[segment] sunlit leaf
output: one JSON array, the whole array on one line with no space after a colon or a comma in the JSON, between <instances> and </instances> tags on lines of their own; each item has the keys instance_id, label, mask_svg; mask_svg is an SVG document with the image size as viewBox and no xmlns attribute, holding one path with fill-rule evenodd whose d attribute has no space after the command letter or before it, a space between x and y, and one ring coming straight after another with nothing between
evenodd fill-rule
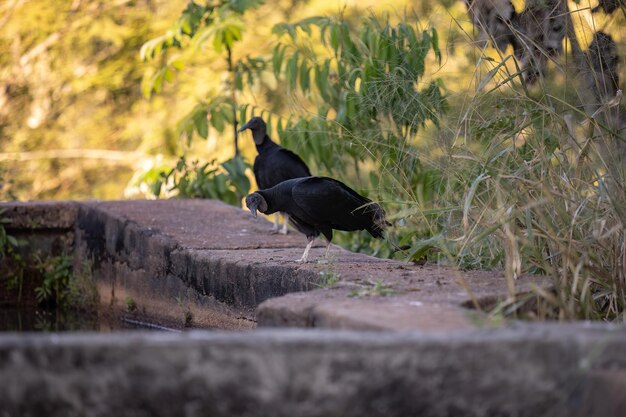
<instances>
[{"instance_id":1,"label":"sunlit leaf","mask_svg":"<svg viewBox=\"0 0 626 417\"><path fill-rule=\"evenodd\" d=\"M211 124L217 131L222 132L224 131L225 124L221 113L215 109L215 108L211 110L210 115Z\"/></svg>"},{"instance_id":2,"label":"sunlit leaf","mask_svg":"<svg viewBox=\"0 0 626 417\"><path fill-rule=\"evenodd\" d=\"M338 54L339 46L339 27L336 25L332 25L330 29L330 44L332 48L335 52L335 54Z\"/></svg>"},{"instance_id":3,"label":"sunlit leaf","mask_svg":"<svg viewBox=\"0 0 626 417\"><path fill-rule=\"evenodd\" d=\"M432 28L431 31L432 40L432 44L433 50L438 60L438 63L441 64L441 61L442 57L441 52L439 48L439 45L438 34L435 28Z\"/></svg>"},{"instance_id":4,"label":"sunlit leaf","mask_svg":"<svg viewBox=\"0 0 626 417\"><path fill-rule=\"evenodd\" d=\"M242 91L243 89L243 78L241 73L240 72L236 72L234 76L234 86L236 90Z\"/></svg>"},{"instance_id":5,"label":"sunlit leaf","mask_svg":"<svg viewBox=\"0 0 626 417\"><path fill-rule=\"evenodd\" d=\"M168 66L169 67L164 68L164 75L163 77L165 81L172 82L174 79L174 73L172 69Z\"/></svg>"},{"instance_id":6,"label":"sunlit leaf","mask_svg":"<svg viewBox=\"0 0 626 417\"><path fill-rule=\"evenodd\" d=\"M296 51L288 61L287 64L287 70L285 75L287 79L289 85L291 89L295 89L297 80L298 58L298 52Z\"/></svg>"},{"instance_id":7,"label":"sunlit leaf","mask_svg":"<svg viewBox=\"0 0 626 417\"><path fill-rule=\"evenodd\" d=\"M274 75L277 79L278 78L282 68L283 59L285 55L286 50L286 46L279 44L274 48L272 63Z\"/></svg>"},{"instance_id":8,"label":"sunlit leaf","mask_svg":"<svg viewBox=\"0 0 626 417\"><path fill-rule=\"evenodd\" d=\"M207 110L199 110L194 114L193 118L193 122L197 132L202 138L206 139L208 136L208 129Z\"/></svg>"},{"instance_id":9,"label":"sunlit leaf","mask_svg":"<svg viewBox=\"0 0 626 417\"><path fill-rule=\"evenodd\" d=\"M303 60L300 66L300 73L299 75L300 87L303 92L308 92L308 91L310 87L310 74L311 68L308 66L307 62Z\"/></svg>"},{"instance_id":10,"label":"sunlit leaf","mask_svg":"<svg viewBox=\"0 0 626 417\"><path fill-rule=\"evenodd\" d=\"M172 59L169 63L174 69L179 70L179 71L184 69L185 65L182 59Z\"/></svg>"}]
</instances>

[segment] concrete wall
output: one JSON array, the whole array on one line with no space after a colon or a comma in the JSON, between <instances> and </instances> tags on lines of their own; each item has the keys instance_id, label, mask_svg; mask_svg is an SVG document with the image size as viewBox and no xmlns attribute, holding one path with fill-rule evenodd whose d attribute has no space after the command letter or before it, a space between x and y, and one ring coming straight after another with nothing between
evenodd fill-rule
<instances>
[{"instance_id":1,"label":"concrete wall","mask_svg":"<svg viewBox=\"0 0 626 417\"><path fill-rule=\"evenodd\" d=\"M162 333L3 336L0 342L0 416L149 416L153 417L194 416L377 417L438 416L619 417L626 408L626 398L623 394L626 378L626 332L602 326L549 325L463 331L454 333L309 331L297 330L261 330L251 333L193 332L179 335Z\"/></svg>"}]
</instances>

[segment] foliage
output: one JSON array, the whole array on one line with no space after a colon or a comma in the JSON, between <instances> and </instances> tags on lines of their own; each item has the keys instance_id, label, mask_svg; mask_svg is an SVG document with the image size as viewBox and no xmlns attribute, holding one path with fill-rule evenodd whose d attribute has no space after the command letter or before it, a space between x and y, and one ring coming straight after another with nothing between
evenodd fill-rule
<instances>
[{"instance_id":1,"label":"foliage","mask_svg":"<svg viewBox=\"0 0 626 417\"><path fill-rule=\"evenodd\" d=\"M43 280L41 286L35 288L35 295L39 303L61 307L67 307L70 296L70 285L72 274L72 269L71 258L64 256L57 256L46 260L41 266L43 274Z\"/></svg>"},{"instance_id":2,"label":"foliage","mask_svg":"<svg viewBox=\"0 0 626 417\"><path fill-rule=\"evenodd\" d=\"M512 67L507 56L491 59L484 50L476 70L489 66L484 76L476 79L476 86L468 101L455 109L456 116L446 120L450 135L442 134L437 145L444 152L424 160L445 178L445 185L426 208L415 206L406 213L407 228L414 229L418 222L427 224L435 233L425 241L417 231L401 244L410 244L411 259L424 258L466 268L504 268L509 290L508 297L496 310L517 316L536 318L624 320L626 277L624 263L626 207L624 138L614 129L581 110L589 104L583 81L573 77L569 68L558 60L542 82L530 88L518 82L519 68ZM516 281L520 274L542 274L551 287L535 285L531 294L516 295ZM599 113L623 112L618 103L602 104ZM424 216L430 207L447 209L433 216Z\"/></svg>"},{"instance_id":3,"label":"foliage","mask_svg":"<svg viewBox=\"0 0 626 417\"><path fill-rule=\"evenodd\" d=\"M164 34L145 43L141 48L140 55L143 60L153 60L158 57L164 58L167 51L172 48L181 49L192 48L199 51L209 43L216 54L226 53L225 59L227 64L225 71L229 74L228 81L222 84L221 92L213 95L202 101L179 123L179 134L185 134L189 144L195 131L202 138L207 139L209 122L220 134L224 131L226 123L231 124L233 129L235 156L239 155L237 131L237 100L236 93L244 89L244 77L248 86L253 85L255 79L265 68L264 59L248 57L236 60L233 59L233 49L236 43L242 40L244 27L240 18L246 11L256 8L261 4L262 0L233 0L215 3L209 2L202 6L191 0L173 27ZM145 96L149 98L152 92L161 93L164 82L172 82L177 71L184 68L184 61L174 58L166 61L162 59L158 69L154 70L151 76L144 79L143 90Z\"/></svg>"},{"instance_id":4,"label":"foliage","mask_svg":"<svg viewBox=\"0 0 626 417\"><path fill-rule=\"evenodd\" d=\"M353 298L357 298L377 296L382 296L382 297L394 295L396 294L396 291L389 285L385 283L381 280L377 280L374 282L370 282L365 288L358 290L354 290L348 295Z\"/></svg>"},{"instance_id":5,"label":"foliage","mask_svg":"<svg viewBox=\"0 0 626 417\"><path fill-rule=\"evenodd\" d=\"M535 293L547 307L533 313L541 316L568 319L614 319L620 317L625 308L624 287L626 278L622 256L626 237L624 233L626 194L623 169L611 169L612 163L602 149L611 145L606 138L599 138L585 149L583 127L569 131L556 97L548 95L538 100L527 96L519 89L511 96L496 91L477 95L474 105L477 113L495 94L502 103L499 109L507 123L495 124L483 121L479 114L469 115L466 124L471 136L479 138L484 134L487 139L476 153L463 148L451 155L454 161L439 161L449 184L434 203L439 206L450 206L454 209L431 222L444 233L428 244L455 265L467 268L504 268L511 291L505 305L523 305L514 293L515 281L522 273L547 275L556 290L555 294L536 286ZM424 242L415 241L412 250L414 257L423 250ZM575 138L567 142L561 138Z\"/></svg>"},{"instance_id":6,"label":"foliage","mask_svg":"<svg viewBox=\"0 0 626 417\"><path fill-rule=\"evenodd\" d=\"M14 236L8 234L6 230L5 225L12 223L11 219L5 217L3 213L7 210L5 209L0 209L0 259L4 258L7 254L11 254L18 248L19 244L17 240Z\"/></svg>"},{"instance_id":7,"label":"foliage","mask_svg":"<svg viewBox=\"0 0 626 417\"><path fill-rule=\"evenodd\" d=\"M92 274L92 265L86 261L75 270L72 263L72 257L65 255L61 255L39 260L38 254L32 254L37 259L36 266L43 277L42 284L34 289L34 294L40 306L54 309L60 312L73 311L82 311L88 314L93 313L92 309L98 303L98 294Z\"/></svg>"},{"instance_id":8,"label":"foliage","mask_svg":"<svg viewBox=\"0 0 626 417\"><path fill-rule=\"evenodd\" d=\"M3 170L0 166L0 200L16 200L16 196L13 189L14 184L14 180L11 178L6 178L6 175Z\"/></svg>"},{"instance_id":9,"label":"foliage","mask_svg":"<svg viewBox=\"0 0 626 417\"><path fill-rule=\"evenodd\" d=\"M3 215L5 209L0 209L0 259L2 266L3 279L8 290L16 290L16 300L18 304L22 303L24 297L29 295L23 293L25 272L28 270L29 276L42 276L42 284L34 289L34 296L39 303L49 307L64 309L72 308L78 310L90 308L96 302L98 297L91 273L91 268L88 263L84 263L81 270L74 274L71 257L63 255L42 260L39 252L29 249L27 241L20 240L7 233L5 226L12 222Z\"/></svg>"},{"instance_id":10,"label":"foliage","mask_svg":"<svg viewBox=\"0 0 626 417\"><path fill-rule=\"evenodd\" d=\"M138 307L137 308L137 304L133 298L129 296L127 296L125 300L126 308L129 313L133 313L137 311Z\"/></svg>"},{"instance_id":11,"label":"foliage","mask_svg":"<svg viewBox=\"0 0 626 417\"><path fill-rule=\"evenodd\" d=\"M19 303L22 298L24 268L26 267L26 263L20 251L20 241L15 237L7 233L5 225L9 225L12 221L4 215L5 209L0 209L0 261L4 267L2 270L8 290L17 290L17 299Z\"/></svg>"},{"instance_id":12,"label":"foliage","mask_svg":"<svg viewBox=\"0 0 626 417\"><path fill-rule=\"evenodd\" d=\"M356 27L343 18L311 17L292 24L278 24L272 30L281 39L273 51L272 66L276 77L283 77L290 90L310 103L306 112L293 114L285 123L277 121L277 132L285 146L297 149L307 162L332 175L354 175L362 186L360 191L366 195L374 191L389 209L401 201L396 197L405 193L421 202L428 200L436 190L433 179L438 174L422 165L415 142L417 132L431 123L437 127L448 105L442 91L443 82L438 79L425 79L427 58L432 54L440 62L439 36L435 28L422 30L405 20L393 25L388 16L382 19L370 16ZM375 241L367 234L338 234L336 240L346 247L390 258L397 250L393 235L390 244ZM370 167L368 178L362 178L362 167ZM313 43L324 48L309 47Z\"/></svg>"},{"instance_id":13,"label":"foliage","mask_svg":"<svg viewBox=\"0 0 626 417\"><path fill-rule=\"evenodd\" d=\"M334 286L339 282L341 278L341 274L337 273L333 271L319 271L320 278L316 285L322 288L325 288Z\"/></svg>"},{"instance_id":14,"label":"foliage","mask_svg":"<svg viewBox=\"0 0 626 417\"><path fill-rule=\"evenodd\" d=\"M168 196L171 192L179 198L203 198L218 199L232 205L241 205L242 198L246 196L250 189L250 183L245 171L250 168L241 157L236 157L219 164L215 160L207 163L200 163L197 159L189 163L183 155L179 160L174 168L167 172L161 172L155 179L151 172L147 173L143 180L147 181L154 195L158 197L164 190Z\"/></svg>"},{"instance_id":15,"label":"foliage","mask_svg":"<svg viewBox=\"0 0 626 417\"><path fill-rule=\"evenodd\" d=\"M430 81L418 90L425 72L425 59L431 50L440 60L437 31L433 28L419 32L408 22L391 25L388 18L382 22L373 17L360 22L358 32L345 20L325 17L312 17L293 24L275 25L274 32L282 39L274 49L272 64L275 75L284 74L285 80L292 91L298 91L315 105L314 118L307 115L296 115L289 118L285 126L278 121L278 133L287 145L298 146L309 160L331 172L342 168L348 160L345 156L358 160L369 159L381 164L383 157L393 162L411 156L413 149L409 141L429 120L438 126L440 116L446 107L439 80ZM325 47L322 53L306 47L298 40L304 35L316 38Z\"/></svg>"},{"instance_id":16,"label":"foliage","mask_svg":"<svg viewBox=\"0 0 626 417\"><path fill-rule=\"evenodd\" d=\"M35 2L14 1L0 2L0 129L3 177L13 180L11 199L88 198L118 197L140 154L162 148L163 102L145 103L139 87L144 70L138 55L140 46L157 32L165 18L171 16L171 5L149 1L101 1L39 0ZM88 150L97 150L94 157Z\"/></svg>"}]
</instances>

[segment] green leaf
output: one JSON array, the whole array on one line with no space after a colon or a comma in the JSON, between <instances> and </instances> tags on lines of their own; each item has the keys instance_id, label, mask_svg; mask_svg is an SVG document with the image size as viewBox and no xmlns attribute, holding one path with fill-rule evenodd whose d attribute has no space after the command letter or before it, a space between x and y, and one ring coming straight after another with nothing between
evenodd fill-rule
<instances>
[{"instance_id":1,"label":"green leaf","mask_svg":"<svg viewBox=\"0 0 626 417\"><path fill-rule=\"evenodd\" d=\"M314 69L314 73L315 83L319 93L324 101L329 101L329 96L327 92L328 88L329 88L328 83L328 77L324 75L324 70L319 65L315 65Z\"/></svg>"},{"instance_id":2,"label":"green leaf","mask_svg":"<svg viewBox=\"0 0 626 417\"><path fill-rule=\"evenodd\" d=\"M249 105L247 104L240 106L239 111L239 120L241 124L245 124L248 119L247 116Z\"/></svg>"},{"instance_id":3,"label":"green leaf","mask_svg":"<svg viewBox=\"0 0 626 417\"><path fill-rule=\"evenodd\" d=\"M217 30L213 39L212 44L213 48L218 54L222 53L225 44L224 35L224 31L222 30Z\"/></svg>"},{"instance_id":4,"label":"green leaf","mask_svg":"<svg viewBox=\"0 0 626 417\"><path fill-rule=\"evenodd\" d=\"M220 106L219 107L219 111L226 124L232 124L234 120L235 112L236 114L236 109L234 109L230 103L224 103Z\"/></svg>"},{"instance_id":5,"label":"green leaf","mask_svg":"<svg viewBox=\"0 0 626 417\"><path fill-rule=\"evenodd\" d=\"M310 74L311 68L310 68L305 60L303 60L300 66L300 87L305 94L310 88Z\"/></svg>"},{"instance_id":6,"label":"green leaf","mask_svg":"<svg viewBox=\"0 0 626 417\"><path fill-rule=\"evenodd\" d=\"M205 139L208 137L208 131L207 110L200 110L202 111L197 111L193 117L194 127L195 125L196 130L201 137Z\"/></svg>"},{"instance_id":7,"label":"green leaf","mask_svg":"<svg viewBox=\"0 0 626 417\"><path fill-rule=\"evenodd\" d=\"M202 28L196 32L192 39L191 44L195 49L199 49L203 48L205 43L210 39L216 37L216 28L212 26L207 26Z\"/></svg>"},{"instance_id":8,"label":"green leaf","mask_svg":"<svg viewBox=\"0 0 626 417\"><path fill-rule=\"evenodd\" d=\"M159 93L161 93L163 86L165 70L165 68L162 68L156 72L152 78L150 85L151 90L158 94Z\"/></svg>"},{"instance_id":9,"label":"green leaf","mask_svg":"<svg viewBox=\"0 0 626 417\"><path fill-rule=\"evenodd\" d=\"M474 179L468 192L465 198L463 210L463 221L464 228L469 227L469 213L474 196L475 195L479 185L483 180L490 178L489 174L481 173L478 177Z\"/></svg>"},{"instance_id":10,"label":"green leaf","mask_svg":"<svg viewBox=\"0 0 626 417\"><path fill-rule=\"evenodd\" d=\"M227 7L233 11L239 14L244 14L248 10L256 8L265 2L262 0L229 0L226 4Z\"/></svg>"},{"instance_id":11,"label":"green leaf","mask_svg":"<svg viewBox=\"0 0 626 417\"><path fill-rule=\"evenodd\" d=\"M286 33L288 30L289 24L285 23L281 23L274 25L272 29L272 34L273 34L279 37Z\"/></svg>"},{"instance_id":12,"label":"green leaf","mask_svg":"<svg viewBox=\"0 0 626 417\"><path fill-rule=\"evenodd\" d=\"M239 91L242 91L243 89L243 78L241 72L236 72L234 78L234 88Z\"/></svg>"},{"instance_id":13,"label":"green leaf","mask_svg":"<svg viewBox=\"0 0 626 417\"><path fill-rule=\"evenodd\" d=\"M220 132L220 133L224 131L225 125L224 120L220 112L218 111L214 108L215 109L212 109L210 113L211 117L211 124L216 130Z\"/></svg>"},{"instance_id":14,"label":"green leaf","mask_svg":"<svg viewBox=\"0 0 626 417\"><path fill-rule=\"evenodd\" d=\"M170 67L166 67L164 70L164 77L163 77L166 81L171 82L174 80L174 72Z\"/></svg>"},{"instance_id":15,"label":"green leaf","mask_svg":"<svg viewBox=\"0 0 626 417\"><path fill-rule=\"evenodd\" d=\"M298 60L298 53L297 50L289 60L287 64L287 69L286 76L290 89L295 89L296 84L297 80Z\"/></svg>"},{"instance_id":16,"label":"green leaf","mask_svg":"<svg viewBox=\"0 0 626 417\"><path fill-rule=\"evenodd\" d=\"M330 31L330 42L331 46L334 51L335 55L338 55L339 49L339 28L336 24L331 26Z\"/></svg>"},{"instance_id":17,"label":"green leaf","mask_svg":"<svg viewBox=\"0 0 626 417\"><path fill-rule=\"evenodd\" d=\"M14 236L8 235L6 235L6 239L9 244L10 245L16 248L17 246L18 248L19 244L17 240Z\"/></svg>"},{"instance_id":18,"label":"green leaf","mask_svg":"<svg viewBox=\"0 0 626 417\"><path fill-rule=\"evenodd\" d=\"M279 119L277 123L277 133L279 138L282 138L284 134L284 131L282 119Z\"/></svg>"},{"instance_id":19,"label":"green leaf","mask_svg":"<svg viewBox=\"0 0 626 417\"><path fill-rule=\"evenodd\" d=\"M185 66L184 62L180 59L172 59L169 64L175 69L181 71L179 70L183 70L185 67Z\"/></svg>"},{"instance_id":20,"label":"green leaf","mask_svg":"<svg viewBox=\"0 0 626 417\"><path fill-rule=\"evenodd\" d=\"M436 235L428 239L419 240L416 244L412 246L410 250L411 254L409 259L413 261L418 261L428 257L427 256L428 252L441 246L442 236Z\"/></svg>"},{"instance_id":21,"label":"green leaf","mask_svg":"<svg viewBox=\"0 0 626 417\"><path fill-rule=\"evenodd\" d=\"M438 34L435 28L432 28L431 31L432 41L432 45L434 53L438 60L438 63L441 64L442 57L441 52L439 48L439 45Z\"/></svg>"},{"instance_id":22,"label":"green leaf","mask_svg":"<svg viewBox=\"0 0 626 417\"><path fill-rule=\"evenodd\" d=\"M272 61L273 70L275 78L278 79L281 71L284 57L287 47L284 45L278 44L274 49Z\"/></svg>"}]
</instances>

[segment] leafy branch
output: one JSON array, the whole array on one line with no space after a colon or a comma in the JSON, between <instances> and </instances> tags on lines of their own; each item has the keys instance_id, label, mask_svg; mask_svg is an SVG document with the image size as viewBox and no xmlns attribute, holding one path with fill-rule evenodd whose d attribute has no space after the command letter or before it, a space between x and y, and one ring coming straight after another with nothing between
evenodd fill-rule
<instances>
[{"instance_id":1,"label":"leafy branch","mask_svg":"<svg viewBox=\"0 0 626 417\"><path fill-rule=\"evenodd\" d=\"M165 60L167 51L173 48L181 50L185 49L202 50L209 45L216 54L224 55L229 80L223 84L221 92L199 103L179 124L179 133L186 136L189 143L195 134L207 139L209 130L209 125L221 133L225 130L227 124L231 125L234 139L234 156L239 156L238 135L238 108L237 93L244 90L244 78L247 86L252 86L258 76L267 68L264 59L247 57L236 59L232 56L235 44L243 39L244 26L241 17L245 12L262 4L262 0L230 0L218 2L207 1L203 6L191 0L173 27L164 34L145 43L140 50L141 57L145 62L161 58L159 67L148 77L144 78L143 89L144 95L149 98L153 92L158 94L163 91L165 82L174 82L176 72L184 69L184 61L175 57Z\"/></svg>"}]
</instances>

